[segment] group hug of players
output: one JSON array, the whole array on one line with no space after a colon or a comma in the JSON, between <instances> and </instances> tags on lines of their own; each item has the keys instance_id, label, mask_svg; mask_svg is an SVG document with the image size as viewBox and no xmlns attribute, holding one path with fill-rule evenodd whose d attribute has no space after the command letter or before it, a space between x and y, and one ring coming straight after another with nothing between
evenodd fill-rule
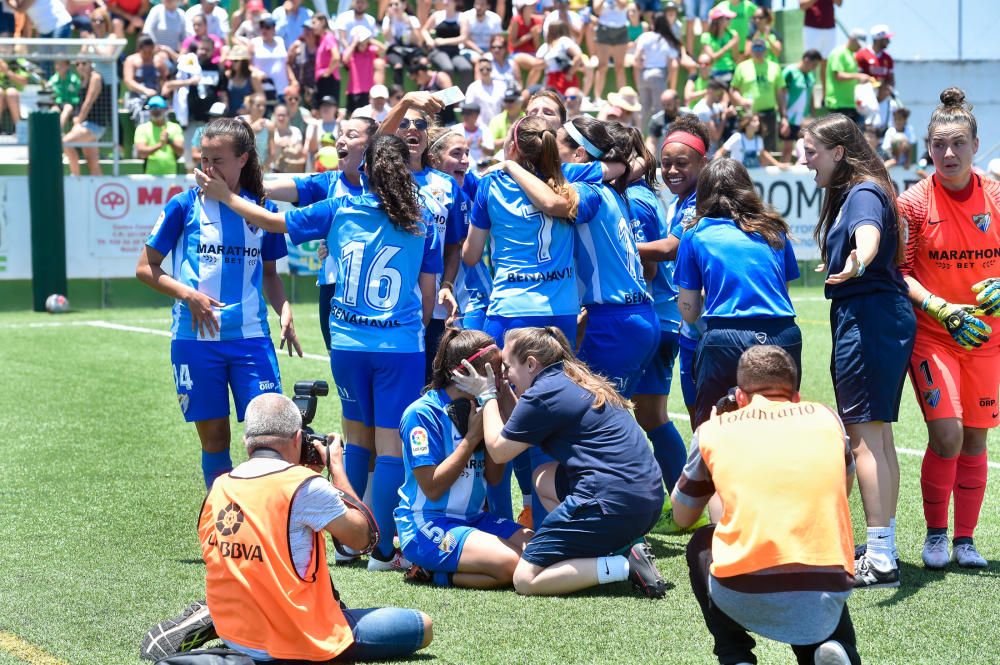
<instances>
[{"instance_id":1,"label":"group hug of players","mask_svg":"<svg viewBox=\"0 0 1000 665\"><path fill-rule=\"evenodd\" d=\"M708 132L694 117L682 116L669 128L658 154L650 154L638 129L582 116L569 121L558 93L536 93L508 134L500 167L479 178L468 172L468 146L462 133L433 126L440 103L427 93L409 92L380 125L365 117L344 121L337 143L341 171L263 182L250 128L237 119L218 119L206 125L197 187L170 200L155 225L138 264L138 278L175 299L171 358L181 411L198 428L206 486L230 470L229 392L241 421L248 402L259 393L282 390L267 321L268 303L281 318L281 345L301 352L275 261L286 255L285 241L324 240L320 309L334 379L342 405L347 477L358 496L366 495L383 537L367 564L370 570L406 570L413 580L476 588L514 587L523 594L557 594L628 579L645 595L662 596L666 588L642 536L673 521L663 504L686 466L686 444L666 414L675 357L693 430L712 416L712 408L735 384L740 355L752 345L778 345L790 354L801 374L802 339L786 284L799 276L786 222L761 201L744 166L730 159L707 160ZM920 475L927 532L922 559L929 568L986 566L973 541L987 479L986 435L999 419L1000 343L989 327L1000 306L1000 186L971 167L978 144L976 121L960 90L945 90L928 126L928 146L936 173L897 197L884 167L852 120L833 113L806 129L805 154L825 197L815 233L825 260L833 342L831 372L839 414L851 442L868 529L854 564L855 587L899 586L899 557L895 544L899 473L892 434L907 372L927 423L928 444ZM514 477L526 502L516 522L510 492ZM657 191L664 185L676 198L665 211ZM297 208L280 214L271 200L292 202ZM954 502L953 538L948 538L950 501Z\"/></svg>"}]
</instances>

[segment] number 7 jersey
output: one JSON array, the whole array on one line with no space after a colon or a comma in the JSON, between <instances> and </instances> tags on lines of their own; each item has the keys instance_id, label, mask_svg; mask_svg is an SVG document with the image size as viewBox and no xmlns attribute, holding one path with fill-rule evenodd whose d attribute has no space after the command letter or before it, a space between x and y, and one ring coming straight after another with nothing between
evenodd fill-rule
<instances>
[{"instance_id":1,"label":"number 7 jersey","mask_svg":"<svg viewBox=\"0 0 1000 665\"><path fill-rule=\"evenodd\" d=\"M421 273L441 273L442 261L437 231L420 221L413 232L397 229L383 210L381 201L371 192L360 195L327 199L304 208L289 211L285 217L289 237L294 244L325 238L332 256L336 258L336 289L332 299L330 317L331 349L377 352L423 352L422 301L418 278Z\"/></svg>"}]
</instances>

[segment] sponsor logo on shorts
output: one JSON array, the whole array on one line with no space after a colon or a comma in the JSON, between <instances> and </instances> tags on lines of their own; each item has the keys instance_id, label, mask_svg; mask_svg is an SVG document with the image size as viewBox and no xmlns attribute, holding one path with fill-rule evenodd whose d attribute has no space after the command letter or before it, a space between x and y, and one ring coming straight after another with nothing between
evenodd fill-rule
<instances>
[{"instance_id":1,"label":"sponsor logo on shorts","mask_svg":"<svg viewBox=\"0 0 1000 665\"><path fill-rule=\"evenodd\" d=\"M991 213L988 212L983 214L975 215L972 217L972 221L980 231L985 233L989 229L991 222Z\"/></svg>"},{"instance_id":2,"label":"sponsor logo on shorts","mask_svg":"<svg viewBox=\"0 0 1000 665\"><path fill-rule=\"evenodd\" d=\"M441 551L446 554L450 554L457 546L457 540L451 533L447 533L438 546Z\"/></svg>"},{"instance_id":3,"label":"sponsor logo on shorts","mask_svg":"<svg viewBox=\"0 0 1000 665\"><path fill-rule=\"evenodd\" d=\"M415 456L429 454L429 440L427 432L423 427L417 427L410 431L409 442L411 453Z\"/></svg>"},{"instance_id":4,"label":"sponsor logo on shorts","mask_svg":"<svg viewBox=\"0 0 1000 665\"><path fill-rule=\"evenodd\" d=\"M179 404L183 414L186 414L190 404L190 398L189 394L185 393L181 393L177 395Z\"/></svg>"},{"instance_id":5,"label":"sponsor logo on shorts","mask_svg":"<svg viewBox=\"0 0 1000 665\"><path fill-rule=\"evenodd\" d=\"M931 390L925 391L923 393L923 398L926 403L932 408L936 408L936 407L940 401L940 389L935 388Z\"/></svg>"},{"instance_id":6,"label":"sponsor logo on shorts","mask_svg":"<svg viewBox=\"0 0 1000 665\"><path fill-rule=\"evenodd\" d=\"M274 391L276 388L276 383L272 381L268 380L259 381L259 391Z\"/></svg>"},{"instance_id":7,"label":"sponsor logo on shorts","mask_svg":"<svg viewBox=\"0 0 1000 665\"><path fill-rule=\"evenodd\" d=\"M979 398L979 403L980 407L992 407L996 405L996 401L997 400L985 397Z\"/></svg>"}]
</instances>

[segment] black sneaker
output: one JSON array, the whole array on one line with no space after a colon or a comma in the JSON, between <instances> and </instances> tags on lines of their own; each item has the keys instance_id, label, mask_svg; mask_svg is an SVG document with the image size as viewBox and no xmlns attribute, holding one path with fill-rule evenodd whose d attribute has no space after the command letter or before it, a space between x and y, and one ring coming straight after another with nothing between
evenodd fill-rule
<instances>
[{"instance_id":1,"label":"black sneaker","mask_svg":"<svg viewBox=\"0 0 1000 665\"><path fill-rule=\"evenodd\" d=\"M855 562L855 577L854 588L895 588L900 586L899 572L898 568L893 568L887 571L883 571L877 568L868 556L864 555Z\"/></svg>"},{"instance_id":2,"label":"black sneaker","mask_svg":"<svg viewBox=\"0 0 1000 665\"><path fill-rule=\"evenodd\" d=\"M425 584L433 582L433 573L413 563L407 570L404 575L404 579L408 582Z\"/></svg>"},{"instance_id":3,"label":"black sneaker","mask_svg":"<svg viewBox=\"0 0 1000 665\"><path fill-rule=\"evenodd\" d=\"M867 543L862 543L855 546L854 556L855 562L867 553ZM893 560L898 570L900 567L901 561L899 557L897 557Z\"/></svg>"},{"instance_id":4,"label":"black sneaker","mask_svg":"<svg viewBox=\"0 0 1000 665\"><path fill-rule=\"evenodd\" d=\"M629 579L635 589L647 597L652 598L664 598L668 586L655 565L655 557L648 543L644 541L632 546L627 557L629 568Z\"/></svg>"},{"instance_id":5,"label":"black sneaker","mask_svg":"<svg viewBox=\"0 0 1000 665\"><path fill-rule=\"evenodd\" d=\"M203 600L192 604L177 617L160 622L148 631L141 642L140 657L145 660L154 661L195 649L218 637L207 606Z\"/></svg>"}]
</instances>

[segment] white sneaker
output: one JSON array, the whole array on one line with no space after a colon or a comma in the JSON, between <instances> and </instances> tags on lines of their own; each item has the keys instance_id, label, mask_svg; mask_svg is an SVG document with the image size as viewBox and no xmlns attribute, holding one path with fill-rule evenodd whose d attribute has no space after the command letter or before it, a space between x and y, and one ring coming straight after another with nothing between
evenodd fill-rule
<instances>
[{"instance_id":1,"label":"white sneaker","mask_svg":"<svg viewBox=\"0 0 1000 665\"><path fill-rule=\"evenodd\" d=\"M946 534L934 534L926 537L922 552L922 558L926 568L938 570L945 568L949 561L948 538Z\"/></svg>"},{"instance_id":2,"label":"white sneaker","mask_svg":"<svg viewBox=\"0 0 1000 665\"><path fill-rule=\"evenodd\" d=\"M399 550L394 550L392 557L389 561L382 561L375 557L374 553L369 555L369 559L367 567L368 571L374 571L378 572L391 571L405 572L411 567L411 562L405 558Z\"/></svg>"},{"instance_id":3,"label":"white sneaker","mask_svg":"<svg viewBox=\"0 0 1000 665\"><path fill-rule=\"evenodd\" d=\"M951 560L957 562L960 567L969 568L986 568L989 564L980 554L973 543L969 542L954 545Z\"/></svg>"},{"instance_id":4,"label":"white sneaker","mask_svg":"<svg viewBox=\"0 0 1000 665\"><path fill-rule=\"evenodd\" d=\"M354 550L345 546L344 549L353 554L345 555L341 554L339 550L335 550L335 565L347 565L358 561L360 557Z\"/></svg>"},{"instance_id":5,"label":"white sneaker","mask_svg":"<svg viewBox=\"0 0 1000 665\"><path fill-rule=\"evenodd\" d=\"M823 642L814 653L814 665L850 665L851 662L847 653L842 644L834 640Z\"/></svg>"}]
</instances>

